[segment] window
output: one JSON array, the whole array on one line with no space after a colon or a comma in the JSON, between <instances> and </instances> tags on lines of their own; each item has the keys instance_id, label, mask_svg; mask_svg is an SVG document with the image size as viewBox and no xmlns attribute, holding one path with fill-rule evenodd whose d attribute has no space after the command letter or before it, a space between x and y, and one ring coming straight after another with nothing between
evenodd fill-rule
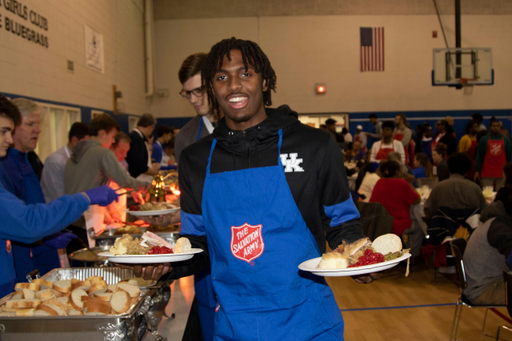
<instances>
[{"instance_id":1,"label":"window","mask_svg":"<svg viewBox=\"0 0 512 341\"><path fill-rule=\"evenodd\" d=\"M37 103L42 107L40 127L41 131L36 151L40 159L44 162L47 157L55 151L68 143L68 133L73 123L81 121L81 112L79 108L69 107L43 103Z\"/></svg>"}]
</instances>

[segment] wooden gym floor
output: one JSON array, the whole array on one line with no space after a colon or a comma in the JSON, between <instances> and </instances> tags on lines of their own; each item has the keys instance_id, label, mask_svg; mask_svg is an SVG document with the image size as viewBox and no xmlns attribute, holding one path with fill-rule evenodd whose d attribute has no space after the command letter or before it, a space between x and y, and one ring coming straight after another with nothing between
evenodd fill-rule
<instances>
[{"instance_id":1,"label":"wooden gym floor","mask_svg":"<svg viewBox=\"0 0 512 341\"><path fill-rule=\"evenodd\" d=\"M455 282L455 275L449 275L437 274L435 286L433 282L433 270L423 264L418 266L405 278L405 266L400 265L383 273L382 279L366 285L356 283L349 277L328 278L327 280L333 291L345 322L345 341L353 341L426 340L449 340L455 309L455 304L459 295L459 290ZM480 308L470 309L464 306L459 327L458 338L464 340L495 340L482 334L481 330L485 313L485 309ZM507 325L512 326L512 322L506 309L496 309L497 314L489 309L487 316L486 329L487 334L496 335L497 328L501 325ZM501 340L512 340L512 333L503 330Z\"/></svg>"}]
</instances>

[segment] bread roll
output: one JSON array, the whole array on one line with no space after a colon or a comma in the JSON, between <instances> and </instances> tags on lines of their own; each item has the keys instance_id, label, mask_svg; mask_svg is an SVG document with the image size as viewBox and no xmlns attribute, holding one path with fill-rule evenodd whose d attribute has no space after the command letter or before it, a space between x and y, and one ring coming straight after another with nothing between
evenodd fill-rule
<instances>
[{"instance_id":1,"label":"bread roll","mask_svg":"<svg viewBox=\"0 0 512 341\"><path fill-rule=\"evenodd\" d=\"M16 308L20 309L29 308L36 308L41 302L41 300L37 299L21 299L19 300L11 300L6 302L6 308Z\"/></svg>"},{"instance_id":2,"label":"bread roll","mask_svg":"<svg viewBox=\"0 0 512 341\"><path fill-rule=\"evenodd\" d=\"M36 283L17 283L15 286L15 290L17 291L21 290L26 289L37 291L40 291L40 285Z\"/></svg>"},{"instance_id":3,"label":"bread roll","mask_svg":"<svg viewBox=\"0 0 512 341\"><path fill-rule=\"evenodd\" d=\"M77 310L82 310L83 308L83 302L82 297L86 297L88 296L86 292L84 290L80 289L75 289L71 294L70 298L70 302L72 307Z\"/></svg>"},{"instance_id":4,"label":"bread roll","mask_svg":"<svg viewBox=\"0 0 512 341\"><path fill-rule=\"evenodd\" d=\"M139 287L125 283L119 283L117 286L118 289L124 291L129 292L127 293L131 296L129 297L139 297L140 291Z\"/></svg>"},{"instance_id":5,"label":"bread roll","mask_svg":"<svg viewBox=\"0 0 512 341\"><path fill-rule=\"evenodd\" d=\"M129 310L129 309L131 305L131 299L129 293L124 291L118 291L112 295L110 303L112 308L116 313L121 314Z\"/></svg>"},{"instance_id":6,"label":"bread roll","mask_svg":"<svg viewBox=\"0 0 512 341\"><path fill-rule=\"evenodd\" d=\"M33 308L31 309L20 309L16 310L16 316L33 316L35 311L35 309Z\"/></svg>"},{"instance_id":7,"label":"bread roll","mask_svg":"<svg viewBox=\"0 0 512 341\"><path fill-rule=\"evenodd\" d=\"M174 253L186 253L191 251L191 244L188 238L182 237L177 240L177 241L174 248Z\"/></svg>"},{"instance_id":8,"label":"bread roll","mask_svg":"<svg viewBox=\"0 0 512 341\"><path fill-rule=\"evenodd\" d=\"M47 315L56 316L58 316L59 315L57 311L49 306L47 305L40 305L39 307L38 305L37 311L43 311L47 313Z\"/></svg>"},{"instance_id":9,"label":"bread roll","mask_svg":"<svg viewBox=\"0 0 512 341\"><path fill-rule=\"evenodd\" d=\"M83 307L84 305L84 312L91 313L97 313L110 314L111 310L111 304L102 300L98 298L92 297L88 297L85 301Z\"/></svg>"},{"instance_id":10,"label":"bread roll","mask_svg":"<svg viewBox=\"0 0 512 341\"><path fill-rule=\"evenodd\" d=\"M35 298L43 300L51 298L54 295L51 289L45 289L38 292L35 292Z\"/></svg>"},{"instance_id":11,"label":"bread roll","mask_svg":"<svg viewBox=\"0 0 512 341\"><path fill-rule=\"evenodd\" d=\"M386 255L390 253L398 252L402 250L402 243L400 237L394 234L387 234L380 236L373 241L372 246L375 251L382 254L382 255Z\"/></svg>"},{"instance_id":12,"label":"bread roll","mask_svg":"<svg viewBox=\"0 0 512 341\"><path fill-rule=\"evenodd\" d=\"M105 301L110 302L113 295L113 293L106 292L100 293L97 292L93 295L96 297Z\"/></svg>"},{"instance_id":13,"label":"bread roll","mask_svg":"<svg viewBox=\"0 0 512 341\"><path fill-rule=\"evenodd\" d=\"M54 289L62 293L66 293L71 291L71 281L69 280L60 280L62 281L58 281L54 282Z\"/></svg>"},{"instance_id":14,"label":"bread roll","mask_svg":"<svg viewBox=\"0 0 512 341\"><path fill-rule=\"evenodd\" d=\"M53 288L53 282L44 280L42 279L35 279L30 283L39 284L41 287L41 289Z\"/></svg>"},{"instance_id":15,"label":"bread roll","mask_svg":"<svg viewBox=\"0 0 512 341\"><path fill-rule=\"evenodd\" d=\"M321 260L318 267L320 269L342 269L347 268L349 264L348 259L339 253L337 252L330 252L323 255L322 256Z\"/></svg>"}]
</instances>

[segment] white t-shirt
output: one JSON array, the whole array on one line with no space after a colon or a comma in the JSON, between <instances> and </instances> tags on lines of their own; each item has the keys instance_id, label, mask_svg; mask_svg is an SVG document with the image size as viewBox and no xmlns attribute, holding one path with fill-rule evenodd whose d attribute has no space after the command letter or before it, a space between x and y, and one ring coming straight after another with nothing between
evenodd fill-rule
<instances>
[{"instance_id":1,"label":"white t-shirt","mask_svg":"<svg viewBox=\"0 0 512 341\"><path fill-rule=\"evenodd\" d=\"M377 155L380 149L392 149L396 152L400 153L402 161L402 164L405 164L405 152L402 144L400 141L394 140L390 143L388 144L384 144L382 139L379 141L375 142L372 147L370 158L370 162L380 162L384 160L377 160Z\"/></svg>"},{"instance_id":2,"label":"white t-shirt","mask_svg":"<svg viewBox=\"0 0 512 341\"><path fill-rule=\"evenodd\" d=\"M374 188L377 182L380 178L376 173L372 173L368 172L365 176L358 191L359 195L363 195L366 197L363 201L368 203L370 199Z\"/></svg>"}]
</instances>

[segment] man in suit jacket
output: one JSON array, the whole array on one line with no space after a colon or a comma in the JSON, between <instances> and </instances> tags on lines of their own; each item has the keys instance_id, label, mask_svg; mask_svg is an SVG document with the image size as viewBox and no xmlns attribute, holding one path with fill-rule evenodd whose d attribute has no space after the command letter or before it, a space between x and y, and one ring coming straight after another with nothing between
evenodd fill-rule
<instances>
[{"instance_id":1,"label":"man in suit jacket","mask_svg":"<svg viewBox=\"0 0 512 341\"><path fill-rule=\"evenodd\" d=\"M138 119L137 126L129 135L131 139L130 149L127 155L126 160L128 164L128 169L131 176L140 180L151 181L153 176L157 174L160 167L160 163L151 163L150 155L147 143L148 139L151 135L156 125L156 119L150 114L144 114Z\"/></svg>"}]
</instances>

